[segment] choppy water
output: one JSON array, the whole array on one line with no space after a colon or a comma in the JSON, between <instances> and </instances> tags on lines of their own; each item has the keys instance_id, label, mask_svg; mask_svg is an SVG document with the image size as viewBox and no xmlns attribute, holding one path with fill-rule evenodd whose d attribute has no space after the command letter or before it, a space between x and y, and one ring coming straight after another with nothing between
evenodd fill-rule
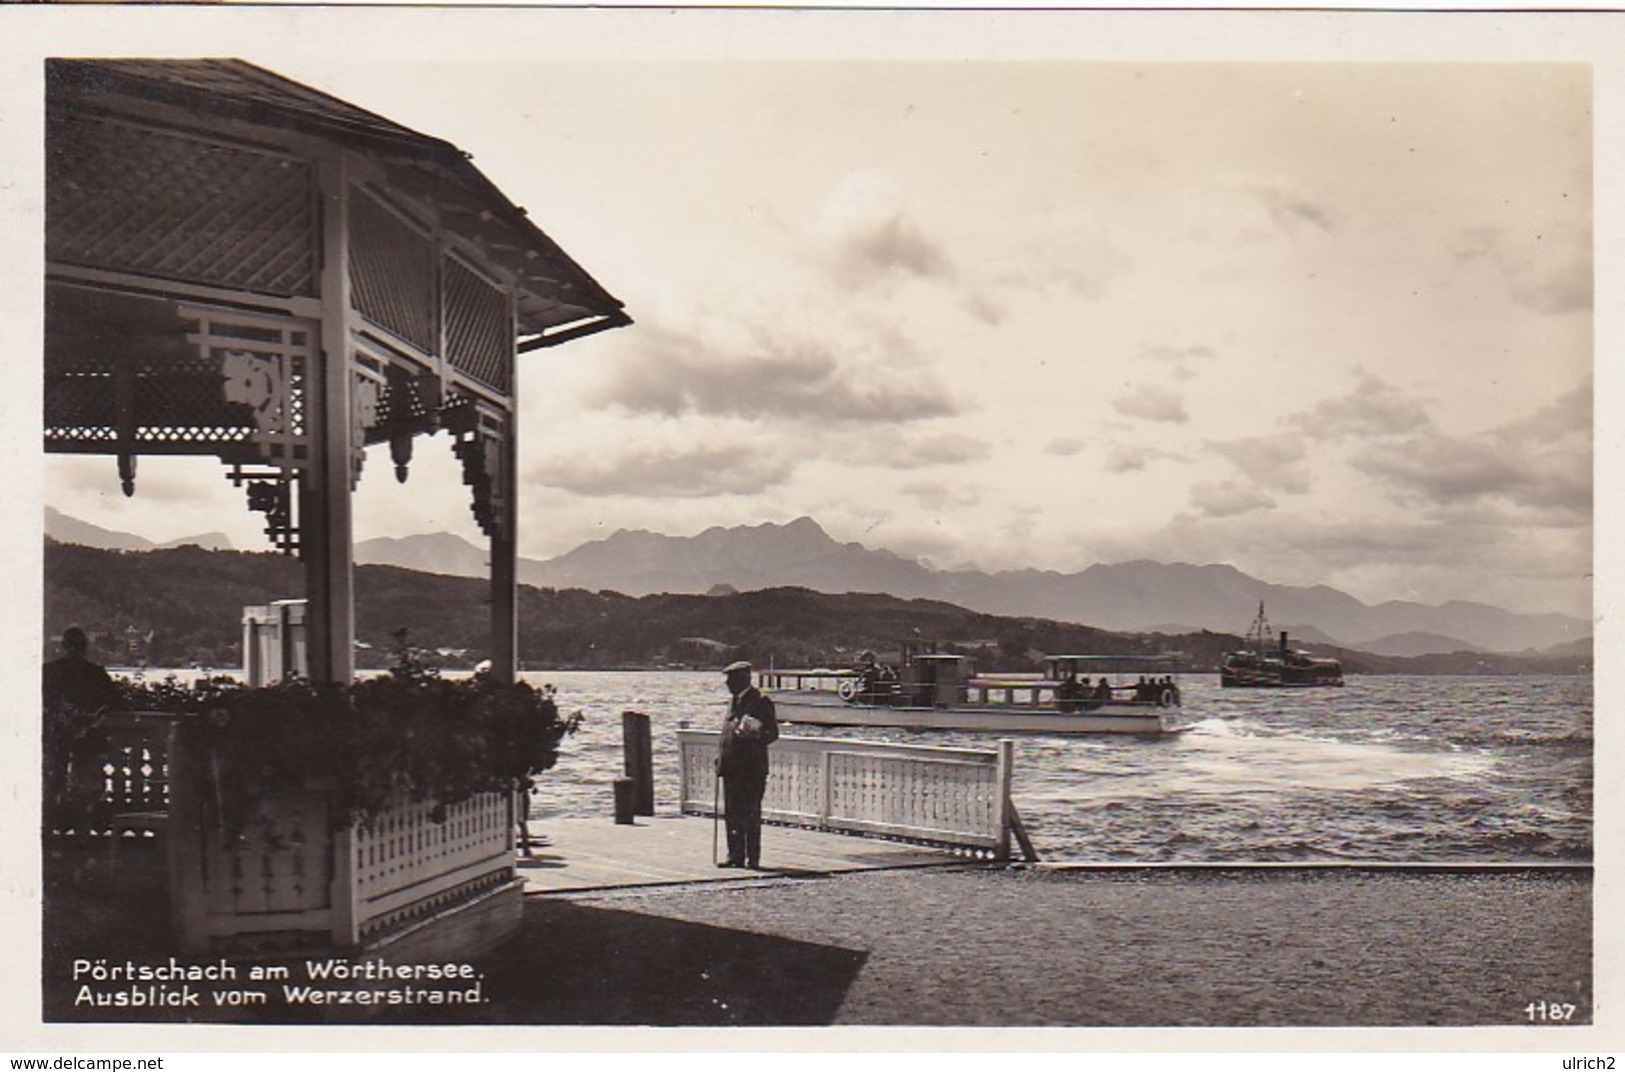
<instances>
[{"instance_id":1,"label":"choppy water","mask_svg":"<svg viewBox=\"0 0 1625 1072\"><path fill-rule=\"evenodd\" d=\"M1347 688L1297 691L1222 690L1214 677L1190 675L1182 683L1190 730L1168 738L1017 736L1013 799L1045 859L1084 861L1287 861L1352 859L1409 862L1442 861L1588 860L1593 850L1593 695L1590 677L1351 677ZM685 719L706 727L720 720L727 700L719 674L686 672L548 672L525 677L558 686L561 709L583 712L584 727L566 742L559 766L544 776L535 802L540 816L589 817L612 814L612 780L622 772L620 712L637 709L654 718L657 804L671 807L677 796L675 729ZM988 735L793 727L787 733L974 747L990 746Z\"/></svg>"}]
</instances>

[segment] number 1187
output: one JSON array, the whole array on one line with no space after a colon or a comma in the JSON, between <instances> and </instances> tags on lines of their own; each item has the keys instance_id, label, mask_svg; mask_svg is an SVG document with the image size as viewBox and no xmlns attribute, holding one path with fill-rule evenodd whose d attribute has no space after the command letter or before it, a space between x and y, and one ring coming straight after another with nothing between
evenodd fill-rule
<instances>
[{"instance_id":1,"label":"number 1187","mask_svg":"<svg viewBox=\"0 0 1625 1072\"><path fill-rule=\"evenodd\" d=\"M1567 1022L1573 1017L1577 1006L1571 1003L1549 1002L1543 1000L1529 1003L1524 1010L1529 1022Z\"/></svg>"}]
</instances>

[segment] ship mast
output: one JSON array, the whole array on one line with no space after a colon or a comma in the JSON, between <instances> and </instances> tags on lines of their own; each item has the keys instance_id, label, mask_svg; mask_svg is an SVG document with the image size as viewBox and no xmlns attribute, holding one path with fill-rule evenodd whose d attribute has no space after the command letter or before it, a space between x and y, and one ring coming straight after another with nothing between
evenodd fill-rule
<instances>
[{"instance_id":1,"label":"ship mast","mask_svg":"<svg viewBox=\"0 0 1625 1072\"><path fill-rule=\"evenodd\" d=\"M1265 604L1261 598L1257 615L1249 630L1248 638L1252 642L1255 655L1262 660L1266 655L1266 646L1273 635L1265 613Z\"/></svg>"}]
</instances>

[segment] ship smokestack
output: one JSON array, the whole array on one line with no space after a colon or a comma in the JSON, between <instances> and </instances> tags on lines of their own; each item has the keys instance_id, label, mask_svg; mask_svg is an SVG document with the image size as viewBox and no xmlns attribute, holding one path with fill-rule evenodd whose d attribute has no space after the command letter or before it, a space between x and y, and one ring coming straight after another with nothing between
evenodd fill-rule
<instances>
[{"instance_id":1,"label":"ship smokestack","mask_svg":"<svg viewBox=\"0 0 1625 1072\"><path fill-rule=\"evenodd\" d=\"M1283 630L1280 635L1280 651L1284 656L1288 650L1288 635L1287 631Z\"/></svg>"}]
</instances>

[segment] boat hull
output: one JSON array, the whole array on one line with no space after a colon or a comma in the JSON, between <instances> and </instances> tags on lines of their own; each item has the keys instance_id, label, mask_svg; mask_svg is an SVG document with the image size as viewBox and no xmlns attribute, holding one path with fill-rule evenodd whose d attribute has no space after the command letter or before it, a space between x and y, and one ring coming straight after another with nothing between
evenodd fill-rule
<instances>
[{"instance_id":1,"label":"boat hull","mask_svg":"<svg viewBox=\"0 0 1625 1072\"><path fill-rule=\"evenodd\" d=\"M1017 705L989 704L932 707L849 703L827 693L779 691L767 693L774 701L779 720L795 724L996 733L1164 735L1180 730L1178 708L1121 703L1105 704L1093 710L1068 713L1054 709Z\"/></svg>"},{"instance_id":2,"label":"boat hull","mask_svg":"<svg viewBox=\"0 0 1625 1072\"><path fill-rule=\"evenodd\" d=\"M1220 683L1223 688L1335 688L1344 686L1344 681L1340 673L1334 675L1329 673L1311 674L1282 670L1274 667L1237 669L1226 667L1221 670Z\"/></svg>"}]
</instances>

